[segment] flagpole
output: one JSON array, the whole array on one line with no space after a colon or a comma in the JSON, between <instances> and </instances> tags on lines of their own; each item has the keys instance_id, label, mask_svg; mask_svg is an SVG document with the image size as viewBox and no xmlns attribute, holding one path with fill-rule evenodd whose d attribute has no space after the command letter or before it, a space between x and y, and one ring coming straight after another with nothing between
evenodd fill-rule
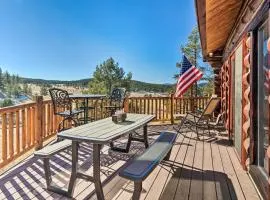
<instances>
[{"instance_id":1,"label":"flagpole","mask_svg":"<svg viewBox=\"0 0 270 200\"><path fill-rule=\"evenodd\" d=\"M194 52L195 62L195 66L197 69L197 52L196 48ZM197 97L197 80L195 83L195 97Z\"/></svg>"}]
</instances>

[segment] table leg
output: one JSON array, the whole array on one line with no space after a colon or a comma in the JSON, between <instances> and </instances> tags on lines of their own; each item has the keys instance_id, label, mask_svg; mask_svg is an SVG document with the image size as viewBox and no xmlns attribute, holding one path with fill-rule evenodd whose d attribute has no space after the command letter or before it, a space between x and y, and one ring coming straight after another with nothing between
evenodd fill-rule
<instances>
[{"instance_id":1,"label":"table leg","mask_svg":"<svg viewBox=\"0 0 270 200\"><path fill-rule=\"evenodd\" d=\"M143 135L145 147L146 148L150 147L149 146L148 139L147 126L146 124L143 128Z\"/></svg>"},{"instance_id":2,"label":"table leg","mask_svg":"<svg viewBox=\"0 0 270 200\"><path fill-rule=\"evenodd\" d=\"M95 187L97 198L99 200L105 200L104 195L101 183L100 176L100 158L101 144L93 144L93 175Z\"/></svg>"},{"instance_id":3,"label":"table leg","mask_svg":"<svg viewBox=\"0 0 270 200\"><path fill-rule=\"evenodd\" d=\"M74 190L74 186L76 181L77 176L78 160L78 142L76 141L72 141L72 170L69 184L68 189L68 195L71 196L72 196Z\"/></svg>"}]
</instances>

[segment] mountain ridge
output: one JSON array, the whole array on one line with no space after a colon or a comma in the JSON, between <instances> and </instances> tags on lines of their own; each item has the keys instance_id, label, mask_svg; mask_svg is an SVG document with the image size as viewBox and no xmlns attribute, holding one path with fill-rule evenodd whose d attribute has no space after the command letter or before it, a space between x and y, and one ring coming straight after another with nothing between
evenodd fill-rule
<instances>
[{"instance_id":1,"label":"mountain ridge","mask_svg":"<svg viewBox=\"0 0 270 200\"><path fill-rule=\"evenodd\" d=\"M172 91L175 86L175 84L163 83L165 84L155 83L149 83L141 81L133 80L131 80L131 91L143 91L162 92L168 92ZM93 79L89 78L68 81L60 80L50 80L35 78L27 78L23 77L20 79L22 79L24 83L41 85L46 84L60 84L77 86L84 87L88 87L88 83Z\"/></svg>"}]
</instances>

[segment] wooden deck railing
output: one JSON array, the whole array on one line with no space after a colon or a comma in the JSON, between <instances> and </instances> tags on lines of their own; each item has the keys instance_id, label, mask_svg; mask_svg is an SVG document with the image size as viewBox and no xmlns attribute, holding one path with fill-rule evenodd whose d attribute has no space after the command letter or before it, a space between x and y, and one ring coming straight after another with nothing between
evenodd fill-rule
<instances>
[{"instance_id":1,"label":"wooden deck railing","mask_svg":"<svg viewBox=\"0 0 270 200\"><path fill-rule=\"evenodd\" d=\"M62 121L60 117L54 115L53 108L51 100L43 100L43 96L37 96L33 102L9 107L1 108L0 111L0 140L1 144L0 153L0 168L8 164L16 158L22 155L32 148L38 149L42 147L44 141L45 141L52 136L56 135L59 122ZM130 97L125 100L125 110L130 113L154 114L156 121L168 121L173 123L173 114L180 113L182 114L195 108L204 108L209 98L209 97L186 98L176 99L172 95L167 97ZM89 116L95 116L95 120L101 119L107 116L104 107L109 102L105 99L95 99L89 101L89 106L95 106L96 110L89 110ZM78 106L78 102L73 106Z\"/></svg>"},{"instance_id":2,"label":"wooden deck railing","mask_svg":"<svg viewBox=\"0 0 270 200\"><path fill-rule=\"evenodd\" d=\"M156 116L155 119L157 121L170 121L173 123L174 118L173 115L176 114L183 114L187 112L188 111L193 111L196 109L203 109L206 105L209 99L209 97L182 98L176 98L175 99L173 95L169 96L163 97L131 97L126 100L125 106L125 110L128 112L135 113L148 114L152 114Z\"/></svg>"},{"instance_id":3,"label":"wooden deck railing","mask_svg":"<svg viewBox=\"0 0 270 200\"><path fill-rule=\"evenodd\" d=\"M0 152L1 158L0 163L0 167L4 166L30 149L35 147L39 149L42 145L42 141L55 134L56 134L57 126L59 119L53 115L51 100L43 101L42 97L37 97L35 102L8 107L2 108L0 110L0 122L1 134L0 136L1 140L1 148Z\"/></svg>"}]
</instances>

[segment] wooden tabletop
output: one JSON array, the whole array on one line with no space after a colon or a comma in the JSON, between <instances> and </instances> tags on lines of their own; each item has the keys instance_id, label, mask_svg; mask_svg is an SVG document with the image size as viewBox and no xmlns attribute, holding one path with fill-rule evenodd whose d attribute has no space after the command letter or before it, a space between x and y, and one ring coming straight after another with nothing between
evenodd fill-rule
<instances>
[{"instance_id":1,"label":"wooden tabletop","mask_svg":"<svg viewBox=\"0 0 270 200\"><path fill-rule=\"evenodd\" d=\"M74 140L78 141L82 141L94 143L107 143L124 135L145 125L149 122L154 118L154 115L138 114L127 113L127 117L125 122L117 123L113 122L111 117L100 120L83 125L82 125L78 127L63 131L58 133L58 136L61 138Z\"/></svg>"},{"instance_id":2,"label":"wooden tabletop","mask_svg":"<svg viewBox=\"0 0 270 200\"><path fill-rule=\"evenodd\" d=\"M77 99L82 98L102 98L106 97L106 95L98 94L73 94L68 96L71 98Z\"/></svg>"}]
</instances>

